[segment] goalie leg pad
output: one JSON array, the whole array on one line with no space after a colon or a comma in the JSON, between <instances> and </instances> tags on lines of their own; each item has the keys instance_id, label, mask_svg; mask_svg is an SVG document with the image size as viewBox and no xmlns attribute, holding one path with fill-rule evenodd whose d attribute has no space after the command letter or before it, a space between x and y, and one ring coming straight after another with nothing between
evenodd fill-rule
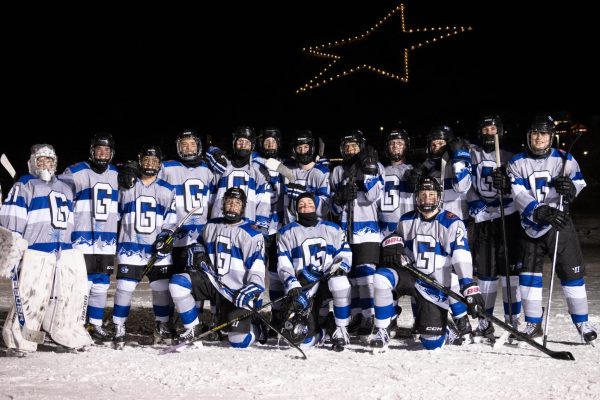
<instances>
[{"instance_id":1,"label":"goalie leg pad","mask_svg":"<svg viewBox=\"0 0 600 400\"><path fill-rule=\"evenodd\" d=\"M54 273L56 265L56 259L54 255L48 253L32 250L25 250L20 266L19 285L20 299L25 320L25 328L34 331L40 331L47 308L51 292ZM7 347L27 351L37 351L37 343L26 340L23 336L19 322L14 302L8 315L2 332L4 341Z\"/></svg>"},{"instance_id":2,"label":"goalie leg pad","mask_svg":"<svg viewBox=\"0 0 600 400\"><path fill-rule=\"evenodd\" d=\"M16 234L0 226L0 277L10 278L13 266L18 265L20 262L24 252L27 249L28 245L27 241L21 238Z\"/></svg>"},{"instance_id":3,"label":"goalie leg pad","mask_svg":"<svg viewBox=\"0 0 600 400\"><path fill-rule=\"evenodd\" d=\"M44 321L44 327L55 342L69 348L78 348L92 344L91 338L85 327L88 298L88 287L86 266L83 254L77 249L72 250L63 250L58 261L55 275L54 294L50 301L50 306Z\"/></svg>"}]
</instances>

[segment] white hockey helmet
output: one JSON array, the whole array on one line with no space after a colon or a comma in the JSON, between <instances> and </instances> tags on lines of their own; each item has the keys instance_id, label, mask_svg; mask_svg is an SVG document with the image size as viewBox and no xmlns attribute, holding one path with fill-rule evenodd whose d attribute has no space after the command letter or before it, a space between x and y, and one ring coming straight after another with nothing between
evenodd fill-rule
<instances>
[{"instance_id":1,"label":"white hockey helmet","mask_svg":"<svg viewBox=\"0 0 600 400\"><path fill-rule=\"evenodd\" d=\"M28 163L29 173L36 176L43 181L49 182L56 173L58 159L55 151L52 145L48 144L36 144L31 147L31 154ZM38 159L43 157L51 158L52 163L47 163L39 164Z\"/></svg>"}]
</instances>

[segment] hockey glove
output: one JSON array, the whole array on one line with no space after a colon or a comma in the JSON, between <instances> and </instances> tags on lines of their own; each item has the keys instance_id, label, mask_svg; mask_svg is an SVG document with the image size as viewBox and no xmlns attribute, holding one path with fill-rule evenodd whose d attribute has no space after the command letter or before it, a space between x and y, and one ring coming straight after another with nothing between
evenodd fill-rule
<instances>
[{"instance_id":1,"label":"hockey glove","mask_svg":"<svg viewBox=\"0 0 600 400\"><path fill-rule=\"evenodd\" d=\"M553 184L556 192L564 196L565 199L569 202L575 198L577 193L576 188L572 181L570 177L564 176L560 176L553 179Z\"/></svg>"},{"instance_id":2,"label":"hockey glove","mask_svg":"<svg viewBox=\"0 0 600 400\"><path fill-rule=\"evenodd\" d=\"M493 170L492 174L492 186L497 190L502 190L504 194L510 192L511 188L511 183L509 178L504 167L500 167Z\"/></svg>"},{"instance_id":3,"label":"hockey glove","mask_svg":"<svg viewBox=\"0 0 600 400\"><path fill-rule=\"evenodd\" d=\"M232 300L235 306L239 308L243 308L250 309L254 308L256 302L261 294L266 289L254 283L249 283L234 293Z\"/></svg>"},{"instance_id":4,"label":"hockey glove","mask_svg":"<svg viewBox=\"0 0 600 400\"><path fill-rule=\"evenodd\" d=\"M308 309L310 305L310 302L305 292L302 291L302 288L296 287L289 290L288 293L292 301L291 306L293 310L298 311L304 311Z\"/></svg>"},{"instance_id":5,"label":"hockey glove","mask_svg":"<svg viewBox=\"0 0 600 400\"><path fill-rule=\"evenodd\" d=\"M346 184L337 191L334 195L334 202L340 206L344 206L348 201L352 201L357 198L358 190L357 186L354 184Z\"/></svg>"},{"instance_id":6,"label":"hockey glove","mask_svg":"<svg viewBox=\"0 0 600 400\"><path fill-rule=\"evenodd\" d=\"M224 151L223 151L217 147L210 146L206 153L206 158L208 162L210 169L214 172L218 174L223 174L228 164L228 160L226 156Z\"/></svg>"},{"instance_id":7,"label":"hockey glove","mask_svg":"<svg viewBox=\"0 0 600 400\"><path fill-rule=\"evenodd\" d=\"M139 169L139 164L135 161L128 161L119 169L117 177L119 188L126 190L132 188L141 176Z\"/></svg>"},{"instance_id":8,"label":"hockey glove","mask_svg":"<svg viewBox=\"0 0 600 400\"><path fill-rule=\"evenodd\" d=\"M539 223L545 224L549 224L557 230L562 230L566 226L568 219L568 215L564 212L552 207L545 205L540 205L534 212L534 220Z\"/></svg>"},{"instance_id":9,"label":"hockey glove","mask_svg":"<svg viewBox=\"0 0 600 400\"><path fill-rule=\"evenodd\" d=\"M324 157L319 157L319 158L315 163L315 167L322 170L324 169L329 170L331 165L331 163L329 159L327 157L323 156Z\"/></svg>"},{"instance_id":10,"label":"hockey glove","mask_svg":"<svg viewBox=\"0 0 600 400\"><path fill-rule=\"evenodd\" d=\"M380 265L387 267L397 267L410 264L410 261L406 254L403 238L399 234L393 233L384 238L381 244L381 256Z\"/></svg>"},{"instance_id":11,"label":"hockey glove","mask_svg":"<svg viewBox=\"0 0 600 400\"><path fill-rule=\"evenodd\" d=\"M460 161L471 163L471 158L469 150L469 142L458 137L451 140L447 145L447 150L450 157L453 163Z\"/></svg>"},{"instance_id":12,"label":"hockey glove","mask_svg":"<svg viewBox=\"0 0 600 400\"><path fill-rule=\"evenodd\" d=\"M153 244L154 249L156 253L159 258L164 258L172 251L174 239L174 232L170 230L166 229L160 232L157 236Z\"/></svg>"},{"instance_id":13,"label":"hockey glove","mask_svg":"<svg viewBox=\"0 0 600 400\"><path fill-rule=\"evenodd\" d=\"M363 174L368 175L377 175L379 171L378 166L378 154L376 149L371 146L367 146L364 152L360 154L361 168Z\"/></svg>"},{"instance_id":14,"label":"hockey glove","mask_svg":"<svg viewBox=\"0 0 600 400\"><path fill-rule=\"evenodd\" d=\"M469 315L476 317L480 313L485 313L485 302L483 296L481 295L479 286L474 282L472 282L463 286L463 295L466 301Z\"/></svg>"},{"instance_id":15,"label":"hockey glove","mask_svg":"<svg viewBox=\"0 0 600 400\"><path fill-rule=\"evenodd\" d=\"M291 182L287 184L287 194L290 199L295 200L303 193L306 192L306 186L301 184L293 183L291 183Z\"/></svg>"},{"instance_id":16,"label":"hockey glove","mask_svg":"<svg viewBox=\"0 0 600 400\"><path fill-rule=\"evenodd\" d=\"M187 246L187 253L186 268L193 270L209 270L210 260L206 252L204 245L200 243L195 243Z\"/></svg>"}]
</instances>

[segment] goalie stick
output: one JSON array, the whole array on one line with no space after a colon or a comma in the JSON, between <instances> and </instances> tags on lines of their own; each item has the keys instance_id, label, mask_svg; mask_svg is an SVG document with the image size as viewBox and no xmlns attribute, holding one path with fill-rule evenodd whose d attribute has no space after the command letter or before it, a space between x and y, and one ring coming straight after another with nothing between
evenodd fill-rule
<instances>
[{"instance_id":1,"label":"goalie stick","mask_svg":"<svg viewBox=\"0 0 600 400\"><path fill-rule=\"evenodd\" d=\"M16 177L16 172L14 168L10 162L5 154L3 153L0 157L0 163L5 169L9 174L14 181Z\"/></svg>"},{"instance_id":2,"label":"goalie stick","mask_svg":"<svg viewBox=\"0 0 600 400\"><path fill-rule=\"evenodd\" d=\"M270 170L275 171L279 173L285 177L291 183L295 183L295 177L293 172L282 163L276 159L272 158L266 159L265 166Z\"/></svg>"}]
</instances>

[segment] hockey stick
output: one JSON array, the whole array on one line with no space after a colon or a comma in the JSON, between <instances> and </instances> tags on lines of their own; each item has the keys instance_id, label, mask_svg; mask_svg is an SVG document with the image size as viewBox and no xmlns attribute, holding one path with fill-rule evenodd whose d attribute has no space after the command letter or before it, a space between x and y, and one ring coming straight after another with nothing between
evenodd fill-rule
<instances>
[{"instance_id":1,"label":"hockey stick","mask_svg":"<svg viewBox=\"0 0 600 400\"><path fill-rule=\"evenodd\" d=\"M559 238L559 230L556 230L554 251L551 272L551 278L548 297L546 309L546 317L544 322L543 337L543 345L545 346L547 342L548 331L549 323L549 319L551 308L551 302L553 290L556 266L556 261ZM567 160L568 156L571 151L573 146L577 140L581 137L582 133L578 132L575 137L571 142L562 160L563 164L562 167L562 171L560 176L565 176ZM559 210L562 211L563 209L563 195L561 194L559 198ZM559 145L557 142L557 148Z\"/></svg>"},{"instance_id":2,"label":"hockey stick","mask_svg":"<svg viewBox=\"0 0 600 400\"><path fill-rule=\"evenodd\" d=\"M221 324L213 327L205 332L196 337L192 340L176 344L166 348L159 353L161 355L174 352L183 347L193 345L193 343L202 339L212 334L213 333L232 325L239 321L254 315L253 311L247 311L247 312ZM337 261L335 259L330 270L318 280L310 283L302 287L303 292L304 291L308 290L317 284L330 278L339 268L342 260ZM272 305L283 301L290 298L289 294L271 301L263 305L254 311L259 312Z\"/></svg>"},{"instance_id":3,"label":"hockey stick","mask_svg":"<svg viewBox=\"0 0 600 400\"><path fill-rule=\"evenodd\" d=\"M16 172L14 168L10 162L5 154L3 153L0 157L0 163L6 170L9 174L14 181L16 177Z\"/></svg>"},{"instance_id":4,"label":"hockey stick","mask_svg":"<svg viewBox=\"0 0 600 400\"><path fill-rule=\"evenodd\" d=\"M287 178L290 183L295 183L295 178L294 173L282 163L276 159L272 158L266 159L265 166L270 170L275 171Z\"/></svg>"},{"instance_id":5,"label":"hockey stick","mask_svg":"<svg viewBox=\"0 0 600 400\"><path fill-rule=\"evenodd\" d=\"M501 187L499 190L499 197L502 233L505 267L507 298L510 324L514 326L513 315L513 309L511 283L511 277L509 267L507 240L506 231L505 214L503 198L504 196L504 191ZM497 168L501 167L499 139L498 134L494 135L495 153Z\"/></svg>"},{"instance_id":6,"label":"hockey stick","mask_svg":"<svg viewBox=\"0 0 600 400\"><path fill-rule=\"evenodd\" d=\"M169 245L173 243L178 232L186 221L197 211L203 206L201 205L194 208L185 216L182 219L175 227L173 231L167 238L164 243L165 245ZM150 272L158 258L158 252L155 250L148 262L142 273L142 278Z\"/></svg>"},{"instance_id":7,"label":"hockey stick","mask_svg":"<svg viewBox=\"0 0 600 400\"><path fill-rule=\"evenodd\" d=\"M571 352L563 351L553 351L529 338L510 325L493 316L488 314L484 311L477 311L477 316L485 319L499 326L507 331L511 332L514 336L555 359L566 360L575 360ZM407 264L401 264L400 267L406 270L424 282L434 287L450 297L466 305L467 305L465 298L453 291L445 287L438 282Z\"/></svg>"},{"instance_id":8,"label":"hockey stick","mask_svg":"<svg viewBox=\"0 0 600 400\"><path fill-rule=\"evenodd\" d=\"M17 316L23 338L29 341L34 342L40 344L44 342L45 336L45 332L41 331L36 331L28 328L26 324L24 312L20 294L18 274L17 266L15 265L12 270L11 274L11 278L13 294L16 310L16 316Z\"/></svg>"}]
</instances>

